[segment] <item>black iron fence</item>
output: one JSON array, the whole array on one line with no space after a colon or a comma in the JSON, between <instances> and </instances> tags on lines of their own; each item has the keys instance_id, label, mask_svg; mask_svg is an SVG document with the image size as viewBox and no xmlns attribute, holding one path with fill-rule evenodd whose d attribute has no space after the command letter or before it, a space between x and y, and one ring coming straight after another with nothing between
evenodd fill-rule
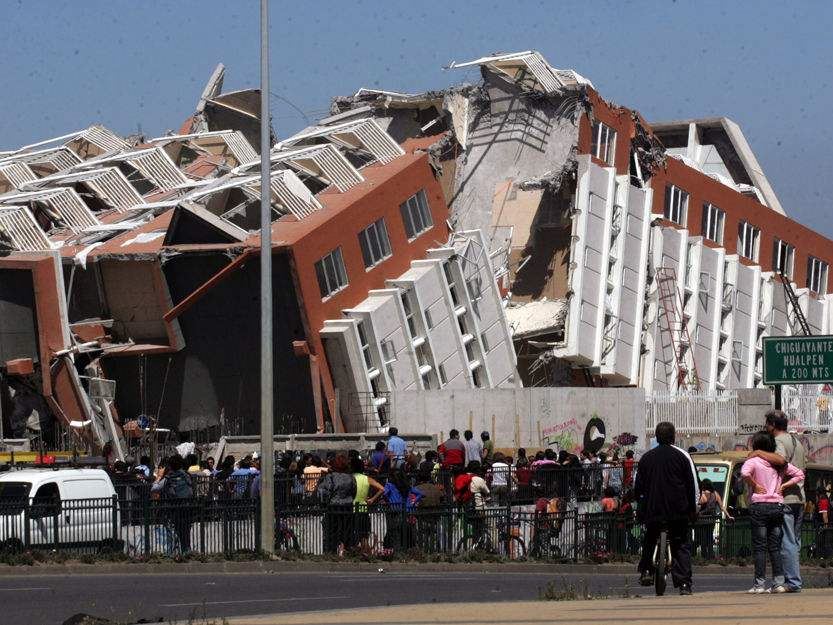
<instances>
[{"instance_id":1,"label":"black iron fence","mask_svg":"<svg viewBox=\"0 0 833 625\"><path fill-rule=\"evenodd\" d=\"M369 557L412 557L419 558L487 556L516 560L541 559L560 561L601 560L639 555L644 531L633 515L600 512L594 503L571 502L559 513L530 505L489 506L479 509L469 506L442 506L438 507L374 506L368 509L338 506L302 505L278 509L275 548L280 552L302 555L353 554ZM123 499L115 498L53 501L24 500L0 502L0 553L34 549L75 553L119 552L138 559L156 554L173 555L189 553L224 555L257 551L260 543L258 498L197 497L183 500ZM707 560L751 557L751 532L747 518L729 522L718 517L699 519L692 532L693 553ZM833 526L807 523L802 532L802 557L833 559Z\"/></svg>"}]
</instances>

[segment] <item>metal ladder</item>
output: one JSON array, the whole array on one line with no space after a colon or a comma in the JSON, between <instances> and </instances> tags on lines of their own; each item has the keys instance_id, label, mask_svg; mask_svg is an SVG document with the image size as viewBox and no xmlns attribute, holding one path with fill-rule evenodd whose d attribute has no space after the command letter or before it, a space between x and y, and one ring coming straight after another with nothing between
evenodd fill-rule
<instances>
[{"instance_id":1,"label":"metal ladder","mask_svg":"<svg viewBox=\"0 0 833 625\"><path fill-rule=\"evenodd\" d=\"M796 295L792 287L792 284L789 278L787 277L782 268L780 275L786 298L794 313L805 336L811 336L812 334L809 325L803 312L800 306Z\"/></svg>"},{"instance_id":2,"label":"metal ladder","mask_svg":"<svg viewBox=\"0 0 833 625\"><path fill-rule=\"evenodd\" d=\"M676 270L669 267L659 267L656 272L655 278L658 289L659 301L665 321L665 326L660 325L661 332L668 337L673 349L677 374L678 389L698 391L700 386L700 382L692 349L691 339L688 330L684 313L684 309L677 286ZM691 367L687 363L687 354L691 359Z\"/></svg>"}]
</instances>

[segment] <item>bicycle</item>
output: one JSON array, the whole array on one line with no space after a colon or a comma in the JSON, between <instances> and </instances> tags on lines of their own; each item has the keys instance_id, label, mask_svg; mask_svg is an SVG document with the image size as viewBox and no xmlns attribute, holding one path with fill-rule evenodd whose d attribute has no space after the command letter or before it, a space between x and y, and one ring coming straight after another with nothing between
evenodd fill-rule
<instances>
[{"instance_id":1,"label":"bicycle","mask_svg":"<svg viewBox=\"0 0 833 625\"><path fill-rule=\"evenodd\" d=\"M508 520L504 518L498 519L495 528L497 541L495 545L484 511L472 510L467 512L463 522L463 535L457 543L455 553L460 554L475 552L483 552L493 554L512 559L524 559L526 555L526 544L522 537L512 530L520 527L520 522L514 519Z\"/></svg>"},{"instance_id":2,"label":"bicycle","mask_svg":"<svg viewBox=\"0 0 833 625\"><path fill-rule=\"evenodd\" d=\"M279 552L300 552L300 547L299 542L295 533L289 526L285 518L276 520L275 535L275 550Z\"/></svg>"}]
</instances>

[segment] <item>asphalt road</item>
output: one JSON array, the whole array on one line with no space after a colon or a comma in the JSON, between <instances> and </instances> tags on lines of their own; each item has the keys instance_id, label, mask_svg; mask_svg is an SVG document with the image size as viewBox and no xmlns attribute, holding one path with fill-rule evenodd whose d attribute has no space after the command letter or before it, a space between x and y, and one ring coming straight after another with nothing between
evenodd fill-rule
<instances>
[{"instance_id":1,"label":"asphalt road","mask_svg":"<svg viewBox=\"0 0 833 625\"><path fill-rule=\"evenodd\" d=\"M0 576L0 621L4 625L58 625L75 613L82 612L130 623L143 619L152 622L188 621L190 616L211 617L439 602L487 602L537 599L541 588L551 581L566 586L586 579L592 591L620 597L626 585L625 574L612 572L592 574L550 573L470 572L328 572L181 574L121 574L61 576L55 575ZM716 573L695 575L695 591L738 590L748 588L751 580L745 575L729 575ZM652 589L638 588L636 575L626 575L632 592L644 594Z\"/></svg>"}]
</instances>

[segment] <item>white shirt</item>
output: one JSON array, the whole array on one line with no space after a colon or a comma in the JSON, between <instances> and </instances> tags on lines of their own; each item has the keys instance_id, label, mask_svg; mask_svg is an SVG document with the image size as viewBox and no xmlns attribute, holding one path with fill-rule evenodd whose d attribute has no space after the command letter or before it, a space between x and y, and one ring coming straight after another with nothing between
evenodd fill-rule
<instances>
[{"instance_id":1,"label":"white shirt","mask_svg":"<svg viewBox=\"0 0 833 625\"><path fill-rule=\"evenodd\" d=\"M480 509L485 509L486 499L490 494L488 486L485 480L479 476L474 475L472 478L470 484L470 490L473 494L474 504L475 508Z\"/></svg>"},{"instance_id":2,"label":"white shirt","mask_svg":"<svg viewBox=\"0 0 833 625\"><path fill-rule=\"evenodd\" d=\"M483 447L482 442L474 438L473 439L464 441L464 446L466 451L465 458L466 465L473 461L482 462L482 453Z\"/></svg>"},{"instance_id":3,"label":"white shirt","mask_svg":"<svg viewBox=\"0 0 833 625\"><path fill-rule=\"evenodd\" d=\"M510 468L508 464L501 462L496 462L492 464L491 474L492 478L492 487L504 487L508 486L508 479Z\"/></svg>"}]
</instances>

